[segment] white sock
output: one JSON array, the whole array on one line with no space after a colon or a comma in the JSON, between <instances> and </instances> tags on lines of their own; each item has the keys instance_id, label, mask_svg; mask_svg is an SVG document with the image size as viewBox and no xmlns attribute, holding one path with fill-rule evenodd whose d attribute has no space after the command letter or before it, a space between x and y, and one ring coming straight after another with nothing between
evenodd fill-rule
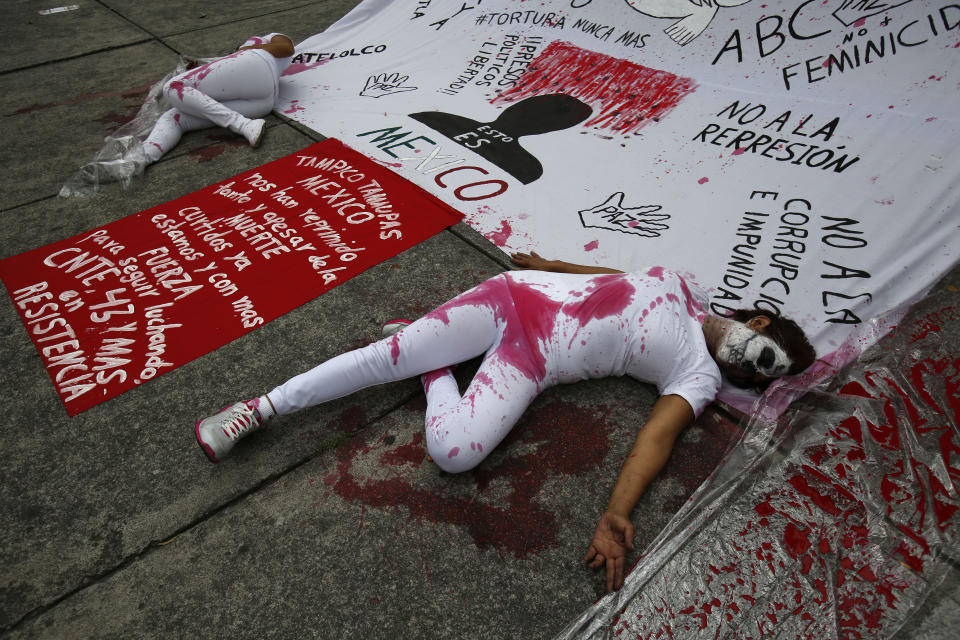
<instances>
[{"instance_id":1,"label":"white sock","mask_svg":"<svg viewBox=\"0 0 960 640\"><path fill-rule=\"evenodd\" d=\"M267 395L263 395L249 402L254 405L259 413L261 418L261 423L265 422L269 419L276 415L276 413Z\"/></svg>"}]
</instances>

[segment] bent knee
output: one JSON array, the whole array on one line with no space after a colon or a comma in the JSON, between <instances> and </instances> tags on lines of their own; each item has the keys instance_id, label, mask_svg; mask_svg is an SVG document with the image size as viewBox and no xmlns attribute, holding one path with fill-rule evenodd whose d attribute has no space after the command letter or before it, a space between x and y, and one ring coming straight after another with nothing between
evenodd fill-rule
<instances>
[{"instance_id":1,"label":"bent knee","mask_svg":"<svg viewBox=\"0 0 960 640\"><path fill-rule=\"evenodd\" d=\"M461 443L438 440L428 436L427 441L428 453L438 467L447 473L461 473L475 468L487 455L482 446L478 448L477 443L469 443L465 446Z\"/></svg>"}]
</instances>

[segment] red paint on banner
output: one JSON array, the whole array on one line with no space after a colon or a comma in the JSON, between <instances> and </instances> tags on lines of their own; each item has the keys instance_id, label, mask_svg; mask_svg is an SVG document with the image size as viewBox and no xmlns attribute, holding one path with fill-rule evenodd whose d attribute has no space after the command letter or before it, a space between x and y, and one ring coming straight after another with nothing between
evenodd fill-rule
<instances>
[{"instance_id":1,"label":"red paint on banner","mask_svg":"<svg viewBox=\"0 0 960 640\"><path fill-rule=\"evenodd\" d=\"M299 101L295 99L291 101L289 108L283 111L283 113L288 114L294 114L300 111L306 111L306 108L299 105Z\"/></svg>"},{"instance_id":2,"label":"red paint on banner","mask_svg":"<svg viewBox=\"0 0 960 640\"><path fill-rule=\"evenodd\" d=\"M594 110L591 116L582 126L608 130L625 135L635 133L652 121L665 117L688 95L695 90L697 84L693 80L610 56L579 48L568 42L555 41L549 44L529 66L517 85L493 99L491 103L497 105L508 104L534 96L559 93L572 96L590 105Z\"/></svg>"},{"instance_id":3,"label":"red paint on banner","mask_svg":"<svg viewBox=\"0 0 960 640\"><path fill-rule=\"evenodd\" d=\"M498 230L486 234L487 238L498 247L502 247L506 245L512 234L512 228L508 221L502 219L500 227Z\"/></svg>"},{"instance_id":4,"label":"red paint on banner","mask_svg":"<svg viewBox=\"0 0 960 640\"><path fill-rule=\"evenodd\" d=\"M647 271L647 275L651 277L659 279L662 283L664 280L664 273L665 269L661 266L654 266Z\"/></svg>"},{"instance_id":5,"label":"red paint on banner","mask_svg":"<svg viewBox=\"0 0 960 640\"><path fill-rule=\"evenodd\" d=\"M610 429L602 417L609 409L601 406L587 409L565 402L557 401L530 411L500 446L505 455L495 463L485 462L469 473L475 489L465 496L456 496L444 488L433 492L394 472L384 479L382 466L375 477L361 475L354 467L364 456L377 455L373 444L365 444L361 437L337 451L337 467L324 477L324 484L345 500L376 508L405 508L412 519L465 527L479 548L492 548L521 557L557 545L557 516L541 506L537 498L543 486L554 478L588 473L600 465L608 453ZM401 455L389 450L379 453L378 461L385 467L403 469L398 460L415 464L412 449L422 444L422 437L415 437ZM503 486L509 487L507 497L499 497Z\"/></svg>"},{"instance_id":6,"label":"red paint on banner","mask_svg":"<svg viewBox=\"0 0 960 640\"><path fill-rule=\"evenodd\" d=\"M281 73L281 77L295 75L318 67L330 61L330 58L324 58L311 63L292 63Z\"/></svg>"}]
</instances>

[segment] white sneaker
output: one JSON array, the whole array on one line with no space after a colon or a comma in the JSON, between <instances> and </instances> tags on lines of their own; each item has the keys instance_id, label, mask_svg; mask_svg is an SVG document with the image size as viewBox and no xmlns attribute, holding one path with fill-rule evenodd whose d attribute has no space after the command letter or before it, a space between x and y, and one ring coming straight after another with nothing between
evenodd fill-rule
<instances>
[{"instance_id":1,"label":"white sneaker","mask_svg":"<svg viewBox=\"0 0 960 640\"><path fill-rule=\"evenodd\" d=\"M243 402L239 402L226 408L217 414L197 422L195 429L195 434L200 447L212 462L217 463L230 452L237 441L260 427L263 423L263 419L258 408L259 398Z\"/></svg>"},{"instance_id":2,"label":"white sneaker","mask_svg":"<svg viewBox=\"0 0 960 640\"><path fill-rule=\"evenodd\" d=\"M409 325L413 322L407 319L397 318L399 319L394 319L382 325L381 332L384 338L392 336L397 333L402 329Z\"/></svg>"},{"instance_id":3,"label":"white sneaker","mask_svg":"<svg viewBox=\"0 0 960 640\"><path fill-rule=\"evenodd\" d=\"M259 146L262 140L265 129L265 120L261 119L252 119L245 123L240 128L239 133L245 137L251 147L255 148Z\"/></svg>"}]
</instances>

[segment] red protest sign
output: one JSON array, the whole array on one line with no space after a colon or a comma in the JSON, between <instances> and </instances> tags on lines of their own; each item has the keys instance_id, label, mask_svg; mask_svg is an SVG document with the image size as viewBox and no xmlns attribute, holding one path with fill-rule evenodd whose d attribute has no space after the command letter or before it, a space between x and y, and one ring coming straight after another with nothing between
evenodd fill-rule
<instances>
[{"instance_id":1,"label":"red protest sign","mask_svg":"<svg viewBox=\"0 0 960 640\"><path fill-rule=\"evenodd\" d=\"M328 140L178 199L53 244L0 261L0 275L70 415L74 415L221 346L287 312L459 221L462 215L400 177L335 140Z\"/></svg>"}]
</instances>

